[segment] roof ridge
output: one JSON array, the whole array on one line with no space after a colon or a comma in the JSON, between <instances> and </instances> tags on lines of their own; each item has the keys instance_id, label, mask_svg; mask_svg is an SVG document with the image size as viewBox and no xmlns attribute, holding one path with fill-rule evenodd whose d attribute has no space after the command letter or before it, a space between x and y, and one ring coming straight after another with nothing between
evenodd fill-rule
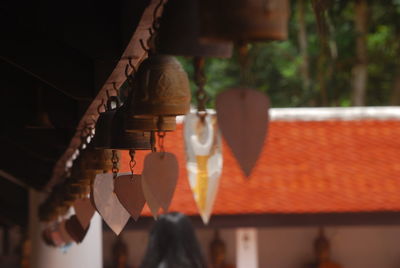
<instances>
[{"instance_id":1,"label":"roof ridge","mask_svg":"<svg viewBox=\"0 0 400 268\"><path fill-rule=\"evenodd\" d=\"M359 120L400 120L400 107L392 106L382 106L378 107L374 106L368 107L310 107L288 108L271 108L270 113L271 121L317 121L340 120L344 121ZM180 115L177 119L177 123L182 123L184 117ZM215 114L215 109L206 109L211 114ZM191 112L195 111L193 108Z\"/></svg>"}]
</instances>

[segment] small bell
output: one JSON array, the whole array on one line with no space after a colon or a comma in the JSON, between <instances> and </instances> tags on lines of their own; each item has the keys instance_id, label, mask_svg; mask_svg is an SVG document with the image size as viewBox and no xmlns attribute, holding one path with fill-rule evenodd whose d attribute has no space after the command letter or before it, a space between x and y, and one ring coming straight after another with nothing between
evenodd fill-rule
<instances>
[{"instance_id":1,"label":"small bell","mask_svg":"<svg viewBox=\"0 0 400 268\"><path fill-rule=\"evenodd\" d=\"M145 131L174 131L176 128L176 120L175 116L148 116L144 115L138 116L133 115L126 118L125 121L125 131L130 132L136 132L140 130Z\"/></svg>"},{"instance_id":2,"label":"small bell","mask_svg":"<svg viewBox=\"0 0 400 268\"><path fill-rule=\"evenodd\" d=\"M132 101L131 106L134 110L132 115L174 116L183 115L189 112L191 96L188 77L186 73L179 62L175 57L167 55L160 55L151 55L145 60L141 64L135 75L134 85L135 93L133 97L130 101Z\"/></svg>"},{"instance_id":3,"label":"small bell","mask_svg":"<svg viewBox=\"0 0 400 268\"><path fill-rule=\"evenodd\" d=\"M253 41L278 40L283 40L287 39L288 32L289 4L289 0L221 0L201 0L200 6L201 37L207 40Z\"/></svg>"},{"instance_id":4,"label":"small bell","mask_svg":"<svg viewBox=\"0 0 400 268\"><path fill-rule=\"evenodd\" d=\"M134 86L132 80L130 84L132 87L127 98L128 99L127 104L121 107L121 113L123 110L124 120L124 130L128 132L149 131L174 131L176 128L176 120L175 116L166 116L144 115L135 115L134 99L136 96L136 91ZM132 79L132 77L129 78Z\"/></svg>"},{"instance_id":5,"label":"small bell","mask_svg":"<svg viewBox=\"0 0 400 268\"><path fill-rule=\"evenodd\" d=\"M204 57L216 57L227 58L232 56L232 43L224 41L212 42L205 42L200 40L199 3L200 0L170 0L165 4L160 22L160 27L158 33L158 44L157 51L163 54Z\"/></svg>"},{"instance_id":6,"label":"small bell","mask_svg":"<svg viewBox=\"0 0 400 268\"><path fill-rule=\"evenodd\" d=\"M106 149L110 148L111 140L110 132L112 125L113 118L115 114L116 111L113 107L113 103L117 108L119 105L119 101L118 97L114 96L110 96L107 101L106 110L105 112L101 113L96 123L95 130L96 128L96 133L94 137L93 143L95 148L98 149Z\"/></svg>"},{"instance_id":7,"label":"small bell","mask_svg":"<svg viewBox=\"0 0 400 268\"><path fill-rule=\"evenodd\" d=\"M110 144L111 149L120 150L127 150L131 149L140 150L151 150L152 146L151 145L151 137L150 132L146 132L140 131L130 132L126 131L125 118L126 113L124 107L120 107L122 108L118 109L114 116L112 125L111 146Z\"/></svg>"},{"instance_id":8,"label":"small bell","mask_svg":"<svg viewBox=\"0 0 400 268\"><path fill-rule=\"evenodd\" d=\"M112 150L108 149L95 149L92 143L88 144L86 149L81 151L82 165L82 169L107 171L112 169L112 165L110 164L110 160L112 155Z\"/></svg>"}]
</instances>

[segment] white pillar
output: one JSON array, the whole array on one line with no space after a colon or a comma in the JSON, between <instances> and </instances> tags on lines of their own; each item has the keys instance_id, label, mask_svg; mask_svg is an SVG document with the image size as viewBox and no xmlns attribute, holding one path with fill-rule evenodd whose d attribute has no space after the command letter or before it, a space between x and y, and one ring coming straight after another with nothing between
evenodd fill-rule
<instances>
[{"instance_id":1,"label":"white pillar","mask_svg":"<svg viewBox=\"0 0 400 268\"><path fill-rule=\"evenodd\" d=\"M258 245L257 228L237 228L236 231L236 268L258 268Z\"/></svg>"},{"instance_id":2,"label":"white pillar","mask_svg":"<svg viewBox=\"0 0 400 268\"><path fill-rule=\"evenodd\" d=\"M41 194L33 190L30 190L29 204L30 208L29 222L30 228L30 235L32 248L31 257L31 268L103 268L102 247L102 223L100 217L96 212L91 222L90 228L83 242L79 245L75 244L69 248L64 253L61 249L50 247L45 245L41 237L41 233L44 225L39 222L37 209L42 199Z\"/></svg>"}]
</instances>

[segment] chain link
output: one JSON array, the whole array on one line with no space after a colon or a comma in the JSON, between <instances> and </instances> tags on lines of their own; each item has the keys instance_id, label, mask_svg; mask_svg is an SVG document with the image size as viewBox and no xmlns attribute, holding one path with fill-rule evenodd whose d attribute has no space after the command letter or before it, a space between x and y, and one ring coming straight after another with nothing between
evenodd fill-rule
<instances>
[{"instance_id":1,"label":"chain link","mask_svg":"<svg viewBox=\"0 0 400 268\"><path fill-rule=\"evenodd\" d=\"M249 85L251 82L251 70L250 66L251 66L249 54L249 46L247 43L243 43L238 45L238 57L240 68L240 76L242 85L245 86Z\"/></svg>"},{"instance_id":2,"label":"chain link","mask_svg":"<svg viewBox=\"0 0 400 268\"><path fill-rule=\"evenodd\" d=\"M130 149L129 152L130 160L129 164L130 170L133 176L134 172L134 167L136 166L136 162L134 158L135 156L135 151L134 149Z\"/></svg>"},{"instance_id":3,"label":"chain link","mask_svg":"<svg viewBox=\"0 0 400 268\"><path fill-rule=\"evenodd\" d=\"M197 89L195 95L197 103L197 115L203 119L206 115L207 114L206 109L206 105L209 98L208 94L207 93L204 88L204 87L206 83L206 79L204 69L205 62L204 58L200 57L195 57L194 60L194 66L195 70L194 77L194 81L197 86Z\"/></svg>"},{"instance_id":4,"label":"chain link","mask_svg":"<svg viewBox=\"0 0 400 268\"><path fill-rule=\"evenodd\" d=\"M156 144L155 132L153 131L151 131L150 136L150 140L151 148L152 152L156 152L156 148L155 144Z\"/></svg>"},{"instance_id":5,"label":"chain link","mask_svg":"<svg viewBox=\"0 0 400 268\"><path fill-rule=\"evenodd\" d=\"M117 150L112 150L112 159L111 157L112 165L112 169L113 177L116 178L118 174L119 170L118 166L119 160L119 158L117 154Z\"/></svg>"},{"instance_id":6,"label":"chain link","mask_svg":"<svg viewBox=\"0 0 400 268\"><path fill-rule=\"evenodd\" d=\"M159 151L163 153L165 152L164 143L164 139L166 135L166 132L164 131L160 131L157 133L158 139L158 141Z\"/></svg>"}]
</instances>

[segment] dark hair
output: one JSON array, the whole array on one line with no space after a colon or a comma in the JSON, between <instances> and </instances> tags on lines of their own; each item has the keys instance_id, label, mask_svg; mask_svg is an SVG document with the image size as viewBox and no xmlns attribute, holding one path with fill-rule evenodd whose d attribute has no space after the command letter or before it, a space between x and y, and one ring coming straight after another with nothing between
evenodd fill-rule
<instances>
[{"instance_id":1,"label":"dark hair","mask_svg":"<svg viewBox=\"0 0 400 268\"><path fill-rule=\"evenodd\" d=\"M158 220L155 224L150 234L148 247L144 258L140 267L145 268L207 268L197 239L193 228L189 219L184 214L175 212L159 216Z\"/></svg>"}]
</instances>

